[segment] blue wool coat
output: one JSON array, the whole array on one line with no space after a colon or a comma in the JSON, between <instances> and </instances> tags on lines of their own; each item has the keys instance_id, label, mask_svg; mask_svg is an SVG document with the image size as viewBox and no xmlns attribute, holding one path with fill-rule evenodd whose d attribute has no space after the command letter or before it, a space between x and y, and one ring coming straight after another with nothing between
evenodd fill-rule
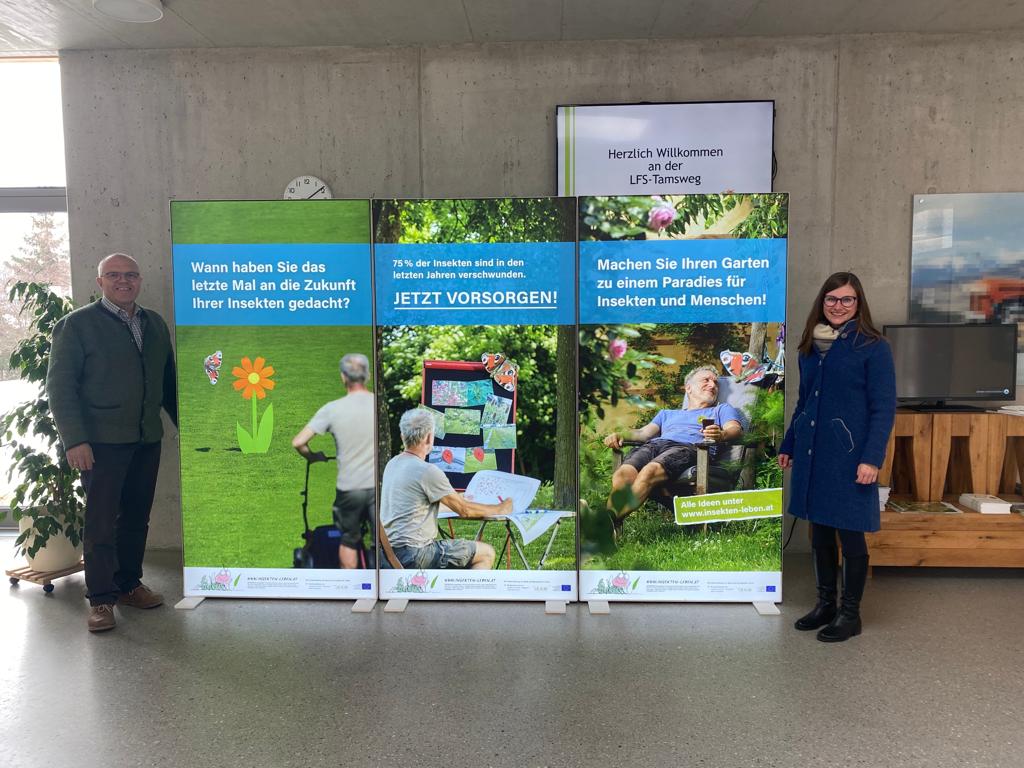
<instances>
[{"instance_id":1,"label":"blue wool coat","mask_svg":"<svg viewBox=\"0 0 1024 768\"><path fill-rule=\"evenodd\" d=\"M881 525L877 484L864 485L855 483L858 464L865 463L880 467L884 460L887 443L894 421L896 402L894 365L889 344L883 339L872 339L859 333L854 319L844 327L825 356L821 358L816 351L799 357L800 378L799 397L792 421L779 450L792 458L789 494L789 511L793 516L821 524L854 531L877 531Z\"/></svg>"}]
</instances>

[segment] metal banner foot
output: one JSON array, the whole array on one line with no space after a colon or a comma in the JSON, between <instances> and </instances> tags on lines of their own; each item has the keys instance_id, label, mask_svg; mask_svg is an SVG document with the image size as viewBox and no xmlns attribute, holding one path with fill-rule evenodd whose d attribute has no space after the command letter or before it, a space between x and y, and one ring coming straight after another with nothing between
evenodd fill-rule
<instances>
[{"instance_id":1,"label":"metal banner foot","mask_svg":"<svg viewBox=\"0 0 1024 768\"><path fill-rule=\"evenodd\" d=\"M567 601L551 600L547 600L545 603L545 614L565 614L567 609Z\"/></svg>"},{"instance_id":2,"label":"metal banner foot","mask_svg":"<svg viewBox=\"0 0 1024 768\"><path fill-rule=\"evenodd\" d=\"M588 605L591 615L605 615L610 614L610 606L608 601L602 600L589 600Z\"/></svg>"},{"instance_id":3,"label":"metal banner foot","mask_svg":"<svg viewBox=\"0 0 1024 768\"><path fill-rule=\"evenodd\" d=\"M175 604L174 608L177 610L193 610L199 606L206 598L202 596L196 597L186 597Z\"/></svg>"},{"instance_id":4,"label":"metal banner foot","mask_svg":"<svg viewBox=\"0 0 1024 768\"><path fill-rule=\"evenodd\" d=\"M385 604L383 610L390 613L401 613L405 611L408 605L408 599L389 599Z\"/></svg>"},{"instance_id":5,"label":"metal banner foot","mask_svg":"<svg viewBox=\"0 0 1024 768\"><path fill-rule=\"evenodd\" d=\"M780 615L780 611L776 603L770 602L763 602L753 601L753 606L759 615L765 616L772 615Z\"/></svg>"},{"instance_id":6,"label":"metal banner foot","mask_svg":"<svg viewBox=\"0 0 1024 768\"><path fill-rule=\"evenodd\" d=\"M351 610L354 613L368 613L372 612L378 600L371 598L366 598L364 599L357 599L353 604Z\"/></svg>"}]
</instances>

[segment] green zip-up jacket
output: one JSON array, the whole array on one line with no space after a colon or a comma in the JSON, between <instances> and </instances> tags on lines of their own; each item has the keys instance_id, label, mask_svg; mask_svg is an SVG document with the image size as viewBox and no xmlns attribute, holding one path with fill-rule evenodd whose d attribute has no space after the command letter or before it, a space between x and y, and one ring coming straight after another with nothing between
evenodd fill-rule
<instances>
[{"instance_id":1,"label":"green zip-up jacket","mask_svg":"<svg viewBox=\"0 0 1024 768\"><path fill-rule=\"evenodd\" d=\"M46 385L51 411L65 450L83 443L152 443L161 440L163 432L159 409L163 407L177 426L175 370L169 330L163 319L155 311L138 308L143 314L143 350L139 351L128 326L96 301L69 314L55 325Z\"/></svg>"}]
</instances>

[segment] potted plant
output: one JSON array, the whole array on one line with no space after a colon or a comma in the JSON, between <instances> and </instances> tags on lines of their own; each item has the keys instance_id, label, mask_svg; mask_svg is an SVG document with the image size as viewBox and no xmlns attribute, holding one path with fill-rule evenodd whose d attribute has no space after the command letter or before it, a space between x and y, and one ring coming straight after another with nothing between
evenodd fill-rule
<instances>
[{"instance_id":1,"label":"potted plant","mask_svg":"<svg viewBox=\"0 0 1024 768\"><path fill-rule=\"evenodd\" d=\"M10 301L21 301L21 312L31 315L30 335L19 343L10 357L11 368L19 372L23 380L36 384L40 388L35 397L0 416L0 436L13 455L8 477L17 482L10 501L10 510L21 527L15 544L34 570L51 572L70 567L80 560L84 522L83 492L77 480L77 472L69 466L52 417L44 387L48 368L53 326L74 308L70 299L54 294L47 285L29 282L18 282L9 290ZM0 519L6 516L6 510L0 510Z\"/></svg>"}]
</instances>

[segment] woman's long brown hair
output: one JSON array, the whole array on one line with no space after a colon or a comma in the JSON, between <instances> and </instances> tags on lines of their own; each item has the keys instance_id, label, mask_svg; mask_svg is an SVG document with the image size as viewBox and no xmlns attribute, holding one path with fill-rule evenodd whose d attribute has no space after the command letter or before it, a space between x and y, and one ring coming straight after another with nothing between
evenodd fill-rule
<instances>
[{"instance_id":1,"label":"woman's long brown hair","mask_svg":"<svg viewBox=\"0 0 1024 768\"><path fill-rule=\"evenodd\" d=\"M798 348L800 354L809 355L813 350L813 334L816 324L828 322L824 313L824 298L827 293L841 287L848 285L854 289L857 299L857 313L855 317L859 333L871 339L879 339L883 336L873 323L869 307L859 278L853 272L837 272L827 278L819 291L809 314Z\"/></svg>"}]
</instances>

